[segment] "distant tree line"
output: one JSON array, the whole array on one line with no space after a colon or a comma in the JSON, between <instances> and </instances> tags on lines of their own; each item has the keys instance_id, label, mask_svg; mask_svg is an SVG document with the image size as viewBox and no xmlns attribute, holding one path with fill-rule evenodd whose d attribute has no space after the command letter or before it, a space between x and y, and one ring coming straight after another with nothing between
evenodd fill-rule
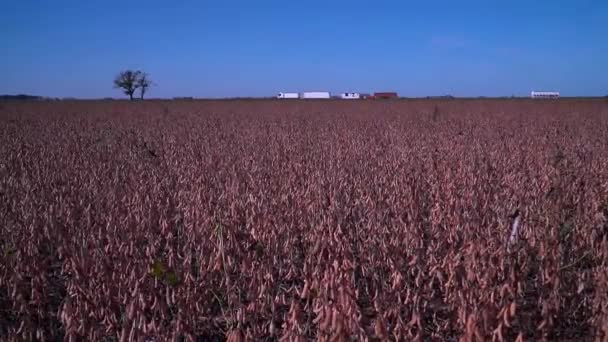
<instances>
[{"instance_id":1,"label":"distant tree line","mask_svg":"<svg viewBox=\"0 0 608 342\"><path fill-rule=\"evenodd\" d=\"M138 70L126 70L121 72L115 77L114 82L114 88L118 88L123 90L124 94L129 96L130 100L133 100L133 97L136 91L139 89L140 97L143 100L148 88L153 84L148 74L142 71Z\"/></svg>"},{"instance_id":2,"label":"distant tree line","mask_svg":"<svg viewBox=\"0 0 608 342\"><path fill-rule=\"evenodd\" d=\"M17 94L19 95L0 95L0 100L39 100L44 99L43 97L31 95L21 94Z\"/></svg>"}]
</instances>

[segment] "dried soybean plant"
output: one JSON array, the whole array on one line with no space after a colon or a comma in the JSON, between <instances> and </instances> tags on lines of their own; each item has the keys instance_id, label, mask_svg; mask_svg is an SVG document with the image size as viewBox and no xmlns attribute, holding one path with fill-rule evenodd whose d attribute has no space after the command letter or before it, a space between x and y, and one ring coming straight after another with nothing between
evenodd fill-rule
<instances>
[{"instance_id":1,"label":"dried soybean plant","mask_svg":"<svg viewBox=\"0 0 608 342\"><path fill-rule=\"evenodd\" d=\"M608 335L608 295L602 290L608 283L608 109L600 102L453 101L445 102L310 102L294 104L271 101L174 101L169 108L152 103L125 104L106 102L20 104L0 109L0 340L219 340L242 341L273 340L370 340L451 341L605 340ZM430 125L422 114L441 106L441 118Z\"/></svg>"}]
</instances>

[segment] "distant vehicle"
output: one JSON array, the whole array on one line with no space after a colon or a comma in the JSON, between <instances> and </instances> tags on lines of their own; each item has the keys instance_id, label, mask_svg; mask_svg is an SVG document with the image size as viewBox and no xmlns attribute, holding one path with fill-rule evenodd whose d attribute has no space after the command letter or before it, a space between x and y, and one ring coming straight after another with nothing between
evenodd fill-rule
<instances>
[{"instance_id":1,"label":"distant vehicle","mask_svg":"<svg viewBox=\"0 0 608 342\"><path fill-rule=\"evenodd\" d=\"M299 94L297 93L287 93L279 92L277 96L278 99L297 99L299 98Z\"/></svg>"},{"instance_id":2,"label":"distant vehicle","mask_svg":"<svg viewBox=\"0 0 608 342\"><path fill-rule=\"evenodd\" d=\"M374 99L393 99L398 98L398 96L396 92L375 92L373 96Z\"/></svg>"},{"instance_id":3,"label":"distant vehicle","mask_svg":"<svg viewBox=\"0 0 608 342\"><path fill-rule=\"evenodd\" d=\"M560 93L559 92L539 91L532 91L531 94L531 98L547 99L554 98L558 98L560 97Z\"/></svg>"},{"instance_id":4,"label":"distant vehicle","mask_svg":"<svg viewBox=\"0 0 608 342\"><path fill-rule=\"evenodd\" d=\"M331 98L331 94L328 92L304 92L300 94L300 98L305 99L329 99Z\"/></svg>"},{"instance_id":5,"label":"distant vehicle","mask_svg":"<svg viewBox=\"0 0 608 342\"><path fill-rule=\"evenodd\" d=\"M341 99L360 99L361 97L362 96L358 93L354 92L347 92L345 93L341 93L340 96Z\"/></svg>"}]
</instances>

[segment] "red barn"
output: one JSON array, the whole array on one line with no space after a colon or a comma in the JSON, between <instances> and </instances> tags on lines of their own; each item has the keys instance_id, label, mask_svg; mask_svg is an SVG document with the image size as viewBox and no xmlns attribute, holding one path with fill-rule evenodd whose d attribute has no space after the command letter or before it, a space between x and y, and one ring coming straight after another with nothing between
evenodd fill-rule
<instances>
[{"instance_id":1,"label":"red barn","mask_svg":"<svg viewBox=\"0 0 608 342\"><path fill-rule=\"evenodd\" d=\"M375 94L374 92L373 98L378 99L393 99L398 98L398 96L396 92L376 92Z\"/></svg>"}]
</instances>

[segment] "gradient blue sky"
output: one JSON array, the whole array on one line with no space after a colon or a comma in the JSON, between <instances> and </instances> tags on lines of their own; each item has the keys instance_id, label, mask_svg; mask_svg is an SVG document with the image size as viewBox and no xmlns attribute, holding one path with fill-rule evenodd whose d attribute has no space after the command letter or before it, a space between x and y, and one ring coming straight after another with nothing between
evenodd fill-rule
<instances>
[{"instance_id":1,"label":"gradient blue sky","mask_svg":"<svg viewBox=\"0 0 608 342\"><path fill-rule=\"evenodd\" d=\"M136 68L148 71L157 84L149 93L153 97L194 96L198 97L265 96L281 91L326 90L331 91L398 91L403 97L449 94L460 96L526 95L531 90L557 90L568 96L608 94L608 0L538 1L328 1L93 1L1 0L0 9L0 93L24 93L57 97L121 97L122 93L112 88L112 78L121 69Z\"/></svg>"}]
</instances>

